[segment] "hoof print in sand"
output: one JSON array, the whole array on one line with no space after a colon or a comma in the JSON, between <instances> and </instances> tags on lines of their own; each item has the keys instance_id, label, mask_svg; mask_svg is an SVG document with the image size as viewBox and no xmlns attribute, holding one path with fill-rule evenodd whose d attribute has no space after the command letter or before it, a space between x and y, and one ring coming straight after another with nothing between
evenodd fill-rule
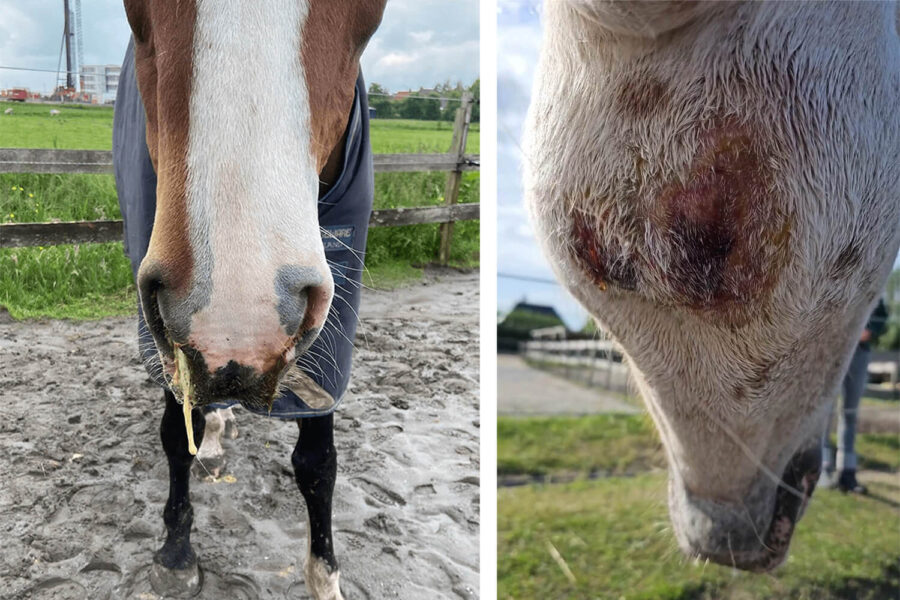
<instances>
[{"instance_id":1,"label":"hoof print in sand","mask_svg":"<svg viewBox=\"0 0 900 600\"><path fill-rule=\"evenodd\" d=\"M406 503L402 496L396 493L366 479L359 477L351 478L351 482L365 491L367 495L366 500L370 505L373 500L378 503L387 505L404 506Z\"/></svg>"}]
</instances>

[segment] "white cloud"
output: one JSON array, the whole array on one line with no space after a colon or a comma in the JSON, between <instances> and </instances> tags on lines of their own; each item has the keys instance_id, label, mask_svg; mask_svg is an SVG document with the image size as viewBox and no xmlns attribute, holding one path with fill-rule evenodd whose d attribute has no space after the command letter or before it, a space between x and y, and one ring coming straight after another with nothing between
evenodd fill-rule
<instances>
[{"instance_id":1,"label":"white cloud","mask_svg":"<svg viewBox=\"0 0 900 600\"><path fill-rule=\"evenodd\" d=\"M410 65L416 61L416 56L411 54L406 54L399 52L391 52L379 58L375 65L376 70L384 69L387 70Z\"/></svg>"},{"instance_id":2,"label":"white cloud","mask_svg":"<svg viewBox=\"0 0 900 600\"><path fill-rule=\"evenodd\" d=\"M56 83L56 70L60 62L60 50L63 28L63 16L62 4L56 0L32 0L25 2L14 0L0 0L0 66L9 66L51 70L51 73L4 70L0 68L0 88L15 87L26 87L45 92L51 91ZM130 33L121 0L87 0L83 3L82 22L84 26L83 41L83 57L86 64L117 64L121 62ZM65 61L60 68L65 69Z\"/></svg>"},{"instance_id":3,"label":"white cloud","mask_svg":"<svg viewBox=\"0 0 900 600\"><path fill-rule=\"evenodd\" d=\"M410 32L409 35L415 43L420 44L428 43L432 39L434 35L434 31L428 30L429 31L415 32Z\"/></svg>"},{"instance_id":4,"label":"white cloud","mask_svg":"<svg viewBox=\"0 0 900 600\"><path fill-rule=\"evenodd\" d=\"M368 83L376 82L392 91L430 87L443 82L470 84L479 76L479 0L389 0L381 25L369 44L361 60L364 75Z\"/></svg>"}]
</instances>

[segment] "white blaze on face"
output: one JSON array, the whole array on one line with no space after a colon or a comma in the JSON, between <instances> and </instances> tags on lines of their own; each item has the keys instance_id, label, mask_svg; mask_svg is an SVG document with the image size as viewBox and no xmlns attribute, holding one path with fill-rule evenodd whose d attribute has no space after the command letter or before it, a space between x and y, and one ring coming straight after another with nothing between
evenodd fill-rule
<instances>
[{"instance_id":1,"label":"white blaze on face","mask_svg":"<svg viewBox=\"0 0 900 600\"><path fill-rule=\"evenodd\" d=\"M290 337L284 331L277 312L276 271L285 264L312 267L321 274L321 286L332 287L318 228L317 207L318 177L310 142L310 108L301 54L302 31L309 8L307 1L238 2L230 0L197 0L190 109L187 188L190 236L195 258L193 292L202 308L191 318L191 343L203 353L210 371L232 360L262 370L264 361L283 350Z\"/></svg>"}]
</instances>

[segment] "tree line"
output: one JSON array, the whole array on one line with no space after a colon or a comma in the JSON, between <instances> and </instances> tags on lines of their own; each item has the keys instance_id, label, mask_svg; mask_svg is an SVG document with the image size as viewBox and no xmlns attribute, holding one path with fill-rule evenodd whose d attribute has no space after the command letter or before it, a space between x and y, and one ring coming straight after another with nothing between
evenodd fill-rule
<instances>
[{"instance_id":1,"label":"tree line","mask_svg":"<svg viewBox=\"0 0 900 600\"><path fill-rule=\"evenodd\" d=\"M401 99L395 99L393 94L386 88L377 83L370 84L368 101L369 107L376 109L376 118L414 119L436 121L453 121L464 91L472 92L475 102L472 108L472 122L479 122L480 79L466 87L459 83L453 85L448 82L436 86L432 89L412 91L409 96Z\"/></svg>"}]
</instances>

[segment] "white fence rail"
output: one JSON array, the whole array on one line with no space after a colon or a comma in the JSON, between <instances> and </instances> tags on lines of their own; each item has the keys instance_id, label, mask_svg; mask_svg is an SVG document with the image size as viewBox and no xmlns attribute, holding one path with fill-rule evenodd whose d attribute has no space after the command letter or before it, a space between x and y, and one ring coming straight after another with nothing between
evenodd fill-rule
<instances>
[{"instance_id":1,"label":"white fence rail","mask_svg":"<svg viewBox=\"0 0 900 600\"><path fill-rule=\"evenodd\" d=\"M596 386L627 393L633 391L629 386L628 368L623 361L623 354L618 344L609 340L535 340L520 343L520 352L527 360L567 378L592 386ZM869 384L865 392L867 396L886 399L900 399L900 360L895 353L875 352L869 364Z\"/></svg>"},{"instance_id":2,"label":"white fence rail","mask_svg":"<svg viewBox=\"0 0 900 600\"><path fill-rule=\"evenodd\" d=\"M628 369L622 361L622 351L616 343L608 340L536 340L521 343L519 352L529 361L569 379L588 385L626 393L630 392Z\"/></svg>"}]
</instances>

